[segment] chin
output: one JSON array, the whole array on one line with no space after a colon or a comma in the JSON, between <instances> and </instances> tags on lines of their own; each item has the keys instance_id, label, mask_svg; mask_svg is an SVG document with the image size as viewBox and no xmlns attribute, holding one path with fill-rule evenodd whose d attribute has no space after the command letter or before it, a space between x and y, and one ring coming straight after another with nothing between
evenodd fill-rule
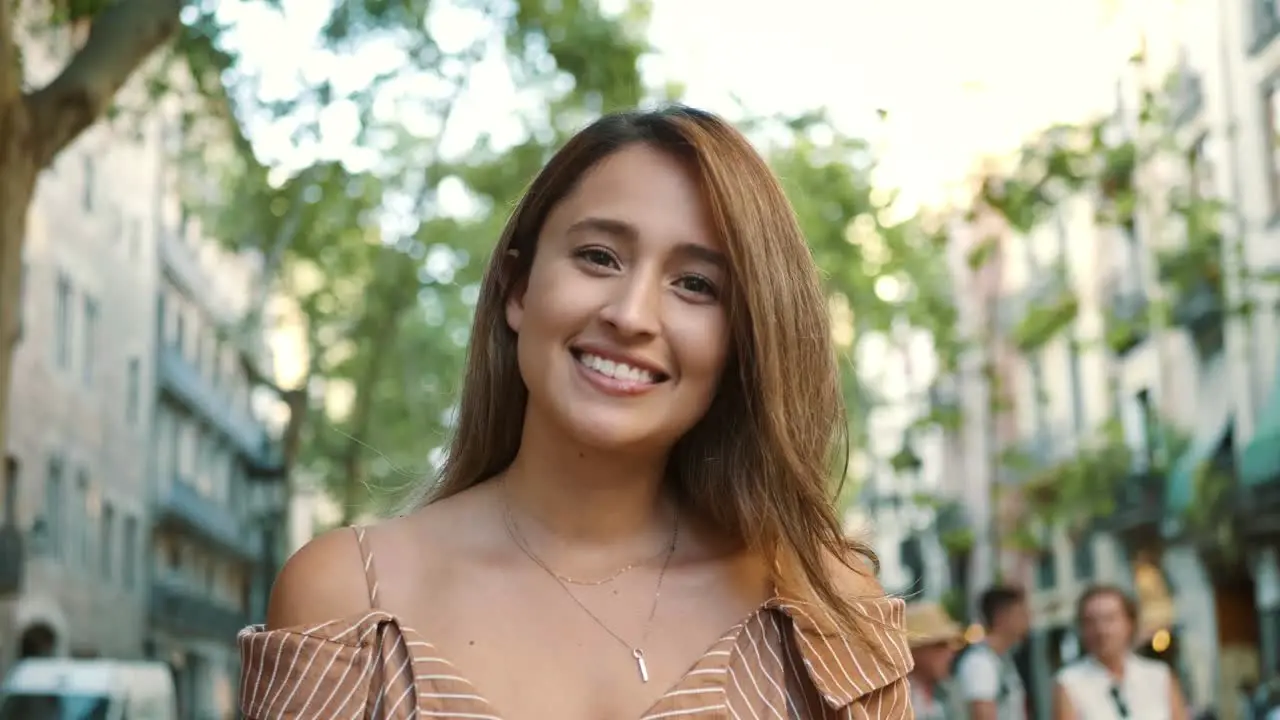
<instances>
[{"instance_id":1,"label":"chin","mask_svg":"<svg viewBox=\"0 0 1280 720\"><path fill-rule=\"evenodd\" d=\"M674 441L669 439L669 433L642 422L638 418L609 416L613 413L575 413L568 416L564 425L570 439L576 443L594 450L631 454L646 453L662 453L669 450Z\"/></svg>"}]
</instances>

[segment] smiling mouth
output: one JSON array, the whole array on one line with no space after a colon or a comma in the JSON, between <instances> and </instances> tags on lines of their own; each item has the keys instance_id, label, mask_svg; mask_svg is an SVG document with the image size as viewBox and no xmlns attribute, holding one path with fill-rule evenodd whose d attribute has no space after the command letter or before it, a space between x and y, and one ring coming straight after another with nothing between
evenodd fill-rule
<instances>
[{"instance_id":1,"label":"smiling mouth","mask_svg":"<svg viewBox=\"0 0 1280 720\"><path fill-rule=\"evenodd\" d=\"M653 385L667 380L668 376L659 372L655 372L598 356L585 351L573 350L572 354L578 363L592 372L605 377L619 382L640 385Z\"/></svg>"}]
</instances>

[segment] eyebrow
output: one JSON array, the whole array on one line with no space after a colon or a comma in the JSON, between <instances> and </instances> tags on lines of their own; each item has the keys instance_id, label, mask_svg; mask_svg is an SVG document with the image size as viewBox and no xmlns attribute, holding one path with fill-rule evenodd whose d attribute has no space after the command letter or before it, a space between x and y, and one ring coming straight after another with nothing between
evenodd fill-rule
<instances>
[{"instance_id":1,"label":"eyebrow","mask_svg":"<svg viewBox=\"0 0 1280 720\"><path fill-rule=\"evenodd\" d=\"M620 220L591 216L573 222L566 231L567 236L594 232L608 235L618 240L634 244L639 239L640 233L634 225ZM727 268L728 262L723 253L701 244L690 242L681 242L675 247L675 252L715 265L720 268Z\"/></svg>"}]
</instances>

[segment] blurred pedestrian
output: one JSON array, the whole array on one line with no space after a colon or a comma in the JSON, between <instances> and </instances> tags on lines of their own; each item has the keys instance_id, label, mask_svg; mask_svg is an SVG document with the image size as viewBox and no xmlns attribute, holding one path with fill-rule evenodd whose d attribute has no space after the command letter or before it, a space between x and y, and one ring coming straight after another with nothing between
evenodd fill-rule
<instances>
[{"instance_id":1,"label":"blurred pedestrian","mask_svg":"<svg viewBox=\"0 0 1280 720\"><path fill-rule=\"evenodd\" d=\"M875 577L874 554L865 543L845 536L829 487L832 454L846 428L828 307L819 272L779 181L743 134L713 114L683 107L608 115L588 125L555 154L519 200L493 252L480 289L452 440L439 478L425 478L403 513L366 527L341 528L312 540L286 563L273 590L266 624L240 634L243 711L248 718L369 717L390 720L418 717L679 718L764 717L901 719L911 717L903 600L886 596Z\"/></svg>"},{"instance_id":2,"label":"blurred pedestrian","mask_svg":"<svg viewBox=\"0 0 1280 720\"><path fill-rule=\"evenodd\" d=\"M1139 612L1136 602L1122 589L1107 585L1094 585L1087 589L1078 600L1076 617L1085 656L1058 672L1054 691L1054 720L1188 720L1189 711L1175 675L1167 664L1138 656L1134 651L1138 625Z\"/></svg>"},{"instance_id":3,"label":"blurred pedestrian","mask_svg":"<svg viewBox=\"0 0 1280 720\"><path fill-rule=\"evenodd\" d=\"M979 604L985 628L984 640L966 649L956 665L956 684L972 720L1027 720L1027 701L1024 683L1011 658L1011 651L1024 641L1030 629L1030 615L1024 591L1018 588L997 585L982 593Z\"/></svg>"},{"instance_id":4,"label":"blurred pedestrian","mask_svg":"<svg viewBox=\"0 0 1280 720\"><path fill-rule=\"evenodd\" d=\"M915 666L910 676L912 702L917 720L962 720L967 717L963 699L955 689L951 676L951 666L957 650L963 643L963 631L939 603L926 601L908 604L906 619L908 639Z\"/></svg>"}]
</instances>

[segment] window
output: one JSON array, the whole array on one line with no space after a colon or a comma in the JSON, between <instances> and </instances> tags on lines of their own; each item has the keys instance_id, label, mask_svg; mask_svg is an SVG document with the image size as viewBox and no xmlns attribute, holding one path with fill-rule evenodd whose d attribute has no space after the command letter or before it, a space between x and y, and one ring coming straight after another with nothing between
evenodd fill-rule
<instances>
[{"instance_id":1,"label":"window","mask_svg":"<svg viewBox=\"0 0 1280 720\"><path fill-rule=\"evenodd\" d=\"M113 575L113 562L115 558L114 536L115 508L108 502L103 502L100 530L101 573L104 580L110 580Z\"/></svg>"},{"instance_id":2,"label":"window","mask_svg":"<svg viewBox=\"0 0 1280 720\"><path fill-rule=\"evenodd\" d=\"M54 557L61 557L63 548L64 518L64 489L63 484L64 464L62 459L56 455L49 459L45 489L44 519L49 552Z\"/></svg>"},{"instance_id":3,"label":"window","mask_svg":"<svg viewBox=\"0 0 1280 720\"><path fill-rule=\"evenodd\" d=\"M207 433L199 432L196 437L195 484L200 494L206 497L212 497L214 493L212 472L213 468L215 446L213 437Z\"/></svg>"},{"instance_id":4,"label":"window","mask_svg":"<svg viewBox=\"0 0 1280 720\"><path fill-rule=\"evenodd\" d=\"M72 289L70 279L63 273L59 273L56 285L55 320L56 324L54 336L55 348L55 359L58 367L62 369L69 369L71 365L72 329Z\"/></svg>"},{"instance_id":5,"label":"window","mask_svg":"<svg viewBox=\"0 0 1280 720\"><path fill-rule=\"evenodd\" d=\"M166 567L171 571L179 571L183 565L183 557L182 548L174 538L170 537L165 546L165 559Z\"/></svg>"},{"instance_id":6,"label":"window","mask_svg":"<svg viewBox=\"0 0 1280 720\"><path fill-rule=\"evenodd\" d=\"M1272 212L1280 211L1280 144L1278 140L1280 136L1280 81L1273 81L1266 86L1264 97L1265 116L1263 145L1266 156L1270 158L1269 169L1269 178L1272 197Z\"/></svg>"},{"instance_id":7,"label":"window","mask_svg":"<svg viewBox=\"0 0 1280 720\"><path fill-rule=\"evenodd\" d=\"M198 429L196 423L190 417L182 417L178 419L178 425L176 469L180 481L189 484L195 482L195 474L198 469L197 457L198 449Z\"/></svg>"},{"instance_id":8,"label":"window","mask_svg":"<svg viewBox=\"0 0 1280 720\"><path fill-rule=\"evenodd\" d=\"M1047 424L1045 419L1047 398L1047 389L1043 369L1042 359L1039 353L1035 353L1028 356L1028 365L1032 388L1033 431L1038 438L1044 438L1047 431Z\"/></svg>"},{"instance_id":9,"label":"window","mask_svg":"<svg viewBox=\"0 0 1280 720\"><path fill-rule=\"evenodd\" d=\"M1199 137L1187 153L1187 162L1191 183L1190 190L1195 199L1210 199L1216 197L1214 170L1208 154L1209 137L1207 133Z\"/></svg>"},{"instance_id":10,"label":"window","mask_svg":"<svg viewBox=\"0 0 1280 720\"><path fill-rule=\"evenodd\" d=\"M98 328L99 312L97 302L86 295L83 302L82 335L82 377L85 387L92 387L95 368L96 342Z\"/></svg>"},{"instance_id":11,"label":"window","mask_svg":"<svg viewBox=\"0 0 1280 720\"><path fill-rule=\"evenodd\" d=\"M1095 573L1094 560L1093 535L1086 534L1079 538L1073 548L1073 565L1074 577L1079 580L1091 580Z\"/></svg>"},{"instance_id":12,"label":"window","mask_svg":"<svg viewBox=\"0 0 1280 720\"><path fill-rule=\"evenodd\" d=\"M1043 589L1050 589L1055 586L1057 578L1056 557L1051 547L1040 552L1035 563L1035 569L1036 587Z\"/></svg>"},{"instance_id":13,"label":"window","mask_svg":"<svg viewBox=\"0 0 1280 720\"><path fill-rule=\"evenodd\" d=\"M1082 352L1080 342L1073 337L1070 342L1068 352L1069 370L1071 381L1072 429L1076 436L1080 436L1084 433L1086 421L1084 389L1084 382L1081 356Z\"/></svg>"},{"instance_id":14,"label":"window","mask_svg":"<svg viewBox=\"0 0 1280 720\"><path fill-rule=\"evenodd\" d=\"M1158 423L1154 413L1153 401L1150 392L1144 389L1138 392L1135 397L1138 413L1139 428L1142 434L1143 449L1142 456L1147 462L1148 468L1153 465L1160 447Z\"/></svg>"},{"instance_id":15,"label":"window","mask_svg":"<svg viewBox=\"0 0 1280 720\"><path fill-rule=\"evenodd\" d=\"M126 588L134 589L137 579L138 521L134 515L126 515L123 522L122 571L122 579Z\"/></svg>"},{"instance_id":16,"label":"window","mask_svg":"<svg viewBox=\"0 0 1280 720\"><path fill-rule=\"evenodd\" d=\"M93 560L93 548L94 538L91 530L93 514L93 497L87 470L81 468L77 473L74 509L76 517L73 518L76 527L72 528L77 536L75 544L81 561L85 567L90 567Z\"/></svg>"},{"instance_id":17,"label":"window","mask_svg":"<svg viewBox=\"0 0 1280 720\"><path fill-rule=\"evenodd\" d=\"M223 372L224 366L223 362L224 350L221 339L215 336L212 342L212 348L209 360L211 377L215 387L220 387L223 383Z\"/></svg>"},{"instance_id":18,"label":"window","mask_svg":"<svg viewBox=\"0 0 1280 720\"><path fill-rule=\"evenodd\" d=\"M3 494L3 513L5 525L9 527L16 525L18 515L17 510L20 467L20 462L14 455L7 455L5 461L5 470Z\"/></svg>"},{"instance_id":19,"label":"window","mask_svg":"<svg viewBox=\"0 0 1280 720\"><path fill-rule=\"evenodd\" d=\"M172 345L179 353L185 353L186 345L186 330L185 319L182 305L179 303L174 303L175 319L175 327Z\"/></svg>"},{"instance_id":20,"label":"window","mask_svg":"<svg viewBox=\"0 0 1280 720\"><path fill-rule=\"evenodd\" d=\"M1280 33L1280 4L1275 0L1250 0L1253 11L1253 51L1258 52L1266 46L1273 37Z\"/></svg>"},{"instance_id":21,"label":"window","mask_svg":"<svg viewBox=\"0 0 1280 720\"><path fill-rule=\"evenodd\" d=\"M141 383L140 376L141 371L139 359L135 357L128 360L127 369L125 414L127 422L131 425L136 425L139 420Z\"/></svg>"}]
</instances>

